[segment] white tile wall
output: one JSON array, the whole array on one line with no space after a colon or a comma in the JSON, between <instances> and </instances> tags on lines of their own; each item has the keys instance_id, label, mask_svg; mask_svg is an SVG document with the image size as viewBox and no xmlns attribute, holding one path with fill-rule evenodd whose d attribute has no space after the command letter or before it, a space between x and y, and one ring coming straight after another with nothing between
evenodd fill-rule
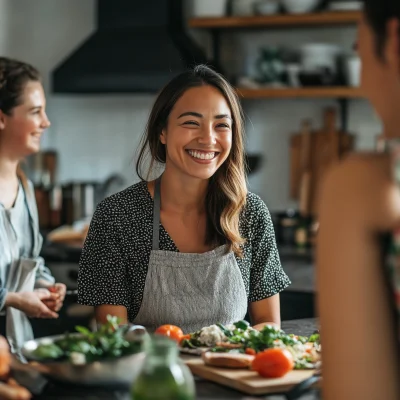
<instances>
[{"instance_id":1,"label":"white tile wall","mask_svg":"<svg viewBox=\"0 0 400 400\"><path fill-rule=\"evenodd\" d=\"M132 160L154 98L149 95L100 96L54 95L48 92L48 112L52 122L43 143L45 148L56 148L60 153L60 166L59 177L62 182L71 179L104 179L113 172L121 172L131 183L136 180ZM0 0L0 54L21 58L36 65L44 75L44 82L47 92L49 87L49 75L53 68L95 29L94 0ZM305 117L312 117L316 126L320 125L323 107L334 103L328 100L253 100L243 102L247 117L248 151L262 151L266 159L261 171L250 178L250 188L262 196L272 210L293 206L288 195L288 179L289 175L288 144L290 134L298 129L301 119ZM259 46L269 44L296 47L307 41L339 42L349 51L354 40L355 29L307 29L292 31L254 32L224 35L224 65L234 73L243 71L247 59L255 59ZM350 106L350 131L357 133L358 148L368 149L373 147L374 135L382 129L369 105L365 101L353 100ZM208 33L198 33L194 36L205 45L209 45Z\"/></svg>"}]
</instances>

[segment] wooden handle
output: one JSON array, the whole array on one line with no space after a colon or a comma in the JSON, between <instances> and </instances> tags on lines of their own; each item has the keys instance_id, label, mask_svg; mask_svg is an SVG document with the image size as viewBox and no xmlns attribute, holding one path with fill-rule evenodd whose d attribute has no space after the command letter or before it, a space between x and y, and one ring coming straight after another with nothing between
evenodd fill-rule
<instances>
[{"instance_id":1,"label":"wooden handle","mask_svg":"<svg viewBox=\"0 0 400 400\"><path fill-rule=\"evenodd\" d=\"M306 216L310 215L311 195L311 182L312 178L311 173L311 124L310 120L304 120L302 123L301 135L302 139L301 147L302 157L302 171L299 194L299 206L301 215Z\"/></svg>"},{"instance_id":2,"label":"wooden handle","mask_svg":"<svg viewBox=\"0 0 400 400\"><path fill-rule=\"evenodd\" d=\"M301 135L301 164L302 170L303 172L309 168L311 162L310 158L311 154L311 124L310 120L305 120L302 122Z\"/></svg>"},{"instance_id":3,"label":"wooden handle","mask_svg":"<svg viewBox=\"0 0 400 400\"><path fill-rule=\"evenodd\" d=\"M327 132L336 132L336 120L337 118L336 113L336 109L331 107L325 109L324 114L324 127Z\"/></svg>"}]
</instances>

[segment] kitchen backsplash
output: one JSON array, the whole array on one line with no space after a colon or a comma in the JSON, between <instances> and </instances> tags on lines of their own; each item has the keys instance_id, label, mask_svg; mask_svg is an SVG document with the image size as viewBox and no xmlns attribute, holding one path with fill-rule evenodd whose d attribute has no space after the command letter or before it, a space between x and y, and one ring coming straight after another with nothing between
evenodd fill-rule
<instances>
[{"instance_id":1,"label":"kitchen backsplash","mask_svg":"<svg viewBox=\"0 0 400 400\"><path fill-rule=\"evenodd\" d=\"M103 180L113 173L120 173L125 177L127 184L135 182L134 163L137 145L142 134L154 97L149 95L114 95L94 96L82 95L64 96L48 94L48 113L53 125L46 134L43 143L45 149L53 148L59 152L59 178L62 182L72 180ZM81 43L94 28L95 0L42 0L36 3L23 0L1 0L0 7L0 53L26 60L37 66L43 74L45 87L48 93L50 71L76 46ZM325 106L334 105L334 100L245 100L244 105L247 122L247 144L249 152L263 152L265 158L260 170L250 177L250 189L261 195L271 209L278 210L295 205L289 198L289 139L291 134L299 129L302 118L312 118L316 127L320 126L322 111ZM244 34L240 37L224 33L224 65L237 74L243 73L254 58L260 45L288 45L295 47L305 42L307 30L299 32L253 32ZM382 129L367 101L351 100L349 110L349 131L357 134L357 149L373 149L375 136ZM324 29L312 29L313 38L326 42L338 42L350 50L352 44L349 40L350 30ZM195 37L205 44L209 43L208 33L195 33ZM247 53L233 52L235 42L242 49L247 48ZM26 35L29 30L33 35Z\"/></svg>"}]
</instances>

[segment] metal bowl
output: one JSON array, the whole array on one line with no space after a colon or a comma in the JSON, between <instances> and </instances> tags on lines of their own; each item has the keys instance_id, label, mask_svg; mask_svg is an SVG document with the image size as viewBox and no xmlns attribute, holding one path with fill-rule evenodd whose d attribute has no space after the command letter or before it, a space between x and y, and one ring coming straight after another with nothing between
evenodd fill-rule
<instances>
[{"instance_id":1,"label":"metal bowl","mask_svg":"<svg viewBox=\"0 0 400 400\"><path fill-rule=\"evenodd\" d=\"M49 344L66 336L64 335L57 335L31 340L25 343L21 350L22 355L28 360L28 364L26 365L50 379L68 383L73 383L78 385L99 386L126 386L131 385L141 368L145 355L143 351L130 355L120 357L116 359L97 361L81 365L75 365L67 361L58 362L50 361L40 361L35 357L33 353L40 344Z\"/></svg>"}]
</instances>

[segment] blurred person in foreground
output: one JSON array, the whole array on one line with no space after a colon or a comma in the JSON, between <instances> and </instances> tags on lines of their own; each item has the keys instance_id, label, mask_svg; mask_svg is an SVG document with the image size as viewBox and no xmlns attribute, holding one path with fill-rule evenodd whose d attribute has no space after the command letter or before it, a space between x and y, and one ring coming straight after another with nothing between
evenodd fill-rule
<instances>
[{"instance_id":1,"label":"blurred person in foreground","mask_svg":"<svg viewBox=\"0 0 400 400\"><path fill-rule=\"evenodd\" d=\"M29 64L0 56L0 334L6 335L13 351L17 351L25 341L34 337L28 317L41 318L57 318L57 312L62 306L66 291L65 284L56 283L50 272L45 266L43 260L39 255L42 244L42 238L39 232L38 216L33 186L26 178L20 167L20 163L25 157L40 151L40 140L44 130L50 126L45 110L46 103L43 89L38 71Z\"/></svg>"},{"instance_id":2,"label":"blurred person in foreground","mask_svg":"<svg viewBox=\"0 0 400 400\"><path fill-rule=\"evenodd\" d=\"M25 388L21 386L13 379L9 377L11 363L12 361L9 346L6 339L2 336L0 336L0 400L28 400L32 398L31 393Z\"/></svg>"},{"instance_id":3,"label":"blurred person in foreground","mask_svg":"<svg viewBox=\"0 0 400 400\"><path fill-rule=\"evenodd\" d=\"M394 400L400 398L399 340L400 282L400 70L400 0L365 0L365 9L359 26L358 49L362 62L362 89L383 122L384 136L380 153L358 154L352 156L332 169L325 182L320 205L320 226L317 255L318 298L323 348L323 400Z\"/></svg>"}]
</instances>

